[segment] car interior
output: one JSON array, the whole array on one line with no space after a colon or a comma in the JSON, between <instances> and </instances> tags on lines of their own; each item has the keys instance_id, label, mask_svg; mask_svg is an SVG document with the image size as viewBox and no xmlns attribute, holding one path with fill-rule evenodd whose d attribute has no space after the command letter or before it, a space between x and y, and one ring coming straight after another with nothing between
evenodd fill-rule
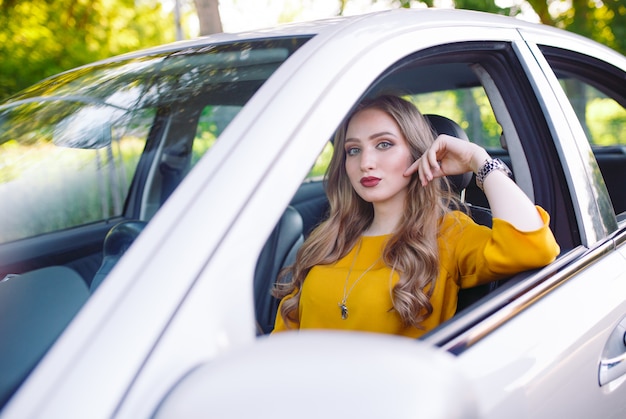
<instances>
[{"instance_id":1,"label":"car interior","mask_svg":"<svg viewBox=\"0 0 626 419\"><path fill-rule=\"evenodd\" d=\"M225 121L234 118L241 104L227 100L237 86L224 83L219 89L213 86L210 100L197 95L180 103L175 101L156 111L147 142L139 160L122 215L82 230L72 229L58 235L40 236L37 241L41 260L2 266L0 305L13 321L0 321L0 335L8 341L20 342L25 331L38 330L30 351L15 355L18 348L5 348L0 355L0 407L28 374L142 231L145 225L198 160L193 155L203 134L201 123L206 106L227 106ZM551 147L550 133L536 103L532 103L532 89L522 82L517 67L507 75L514 52L500 44L473 45L474 52L460 53L467 46L459 45L447 50L424 51L393 66L374 83L367 94L374 94L379 91L400 91L415 101L436 131L479 142L495 157L503 159L514 173L514 178L531 197L550 212L565 215L553 218L552 228L564 252L580 244L568 190L555 190L553 185L564 185L563 174L549 162L559 157ZM255 307L259 335L271 333L279 302L270 294L280 270L294 261L296 251L309 234L325 217L328 207L323 181L316 177L304 180L269 237L259 256L253 284ZM622 145L593 148L610 193L616 214L624 218L626 199L621 182L626 166L626 148ZM490 226L491 217L485 196L476 185L472 174L450 179L476 222ZM512 282L524 280L526 274L514 278L463 291L459 293L458 313L470 309ZM100 236L78 257L70 251L52 254L47 249L60 246L55 237L61 237L62 247L86 234ZM13 244L10 251L1 250L8 256L27 250L25 241ZM245 102L259 86L243 85ZM466 99L464 103L448 102L451 91ZM485 127L480 112L490 108L489 127ZM453 110L468 105L467 110L445 114L437 111L446 108ZM574 70L565 67L560 75L568 78ZM210 147L210 141L200 147L204 153ZM539 177L546 180L544 184L533 180ZM55 283L41 279L54 278Z\"/></svg>"},{"instance_id":2,"label":"car interior","mask_svg":"<svg viewBox=\"0 0 626 419\"><path fill-rule=\"evenodd\" d=\"M317 181L303 184L294 197L291 203L272 232L261 253L258 261L254 279L255 310L259 334L267 334L272 331L277 312L279 301L271 295L271 291L281 269L293 263L298 249L313 228L323 220L328 211L328 203L322 182ZM451 135L469 141L468 136L458 124L450 119L439 115L425 114L435 133ZM497 287L497 282L469 289L460 291L458 309L461 310ZM492 222L490 212L488 208L468 204L467 211L477 223L491 227ZM452 188L459 196L466 190L473 178L473 173L466 173L461 175L449 176L449 180Z\"/></svg>"},{"instance_id":3,"label":"car interior","mask_svg":"<svg viewBox=\"0 0 626 419\"><path fill-rule=\"evenodd\" d=\"M539 204L555 215L570 213L568 217L553 217L551 226L564 253L578 245L580 238L575 235L576 228L567 191L545 190L547 184L564 184L563 173L550 173L558 181L542 183L534 181L530 171L543 171L536 163L532 162L528 153L540 154L543 150L554 159L558 158L555 150L547 150L527 145L528 141L521 141L525 134L520 127L525 121L516 121L512 114L527 104L522 102L517 109L507 89L512 81L495 69L494 63L501 64L511 59L503 47L498 53L496 46L484 44L476 47L481 53L459 54L459 50L453 50L453 59L449 59L441 48L434 59L427 52L411 57L391 68L371 87L369 94L387 91L397 92L416 100L419 109L429 111L427 94L482 88L492 110L499 129L490 142L479 132L471 138L487 148L491 155L501 159L513 170L513 179ZM274 230L259 259L254 284L258 333L266 334L272 331L278 303L270 294L272 286L271 279L276 277L281 268L293 262L296 250L314 226L323 220L328 208L322 182L310 181L303 184L294 197L289 207ZM626 196L621 185L626 165L626 147L614 146L593 147L595 158L604 177L618 219L624 219ZM476 186L474 174L450 180L466 204L469 213L477 224L491 226L491 216L485 194ZM460 290L456 315L465 313L489 298L531 276L534 272L524 272L510 278L473 288ZM458 123L446 116L425 113L435 132L468 139L468 134ZM549 57L560 79L580 81L580 71L572 71L571 66L560 65L564 58L555 51ZM608 93L605 84L603 90L626 107L623 85ZM599 88L598 84L586 77L582 80ZM523 89L510 89L519 93ZM545 132L546 127L536 128ZM611 80L616 80L617 76L613 74ZM281 243L282 247L269 243ZM592 71L587 68L585 75ZM274 249L274 254L266 247Z\"/></svg>"}]
</instances>

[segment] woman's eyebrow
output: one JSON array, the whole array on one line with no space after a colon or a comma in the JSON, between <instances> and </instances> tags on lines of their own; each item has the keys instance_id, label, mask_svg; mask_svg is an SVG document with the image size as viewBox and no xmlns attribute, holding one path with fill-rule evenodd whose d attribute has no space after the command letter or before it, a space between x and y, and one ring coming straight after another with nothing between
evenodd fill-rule
<instances>
[{"instance_id":1,"label":"woman's eyebrow","mask_svg":"<svg viewBox=\"0 0 626 419\"><path fill-rule=\"evenodd\" d=\"M384 136L391 136L395 138L398 136L391 132L386 131L382 131L382 132L375 133L369 136L368 140L374 140L379 137ZM351 138L346 138L345 143L354 142L358 142L362 141L358 138L349 137Z\"/></svg>"},{"instance_id":2,"label":"woman's eyebrow","mask_svg":"<svg viewBox=\"0 0 626 419\"><path fill-rule=\"evenodd\" d=\"M369 138L371 140L375 139L382 136L388 136L397 137L394 133L386 131L382 131L371 135Z\"/></svg>"}]
</instances>

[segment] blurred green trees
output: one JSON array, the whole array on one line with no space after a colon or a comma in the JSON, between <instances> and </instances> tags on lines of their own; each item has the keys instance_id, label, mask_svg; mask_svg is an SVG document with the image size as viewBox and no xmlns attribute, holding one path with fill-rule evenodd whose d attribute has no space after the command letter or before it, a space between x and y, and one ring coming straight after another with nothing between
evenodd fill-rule
<instances>
[{"instance_id":1,"label":"blurred green trees","mask_svg":"<svg viewBox=\"0 0 626 419\"><path fill-rule=\"evenodd\" d=\"M140 0L0 0L0 100L46 77L83 64L141 48L174 40L173 21L163 14L160 2Z\"/></svg>"},{"instance_id":2,"label":"blurred green trees","mask_svg":"<svg viewBox=\"0 0 626 419\"><path fill-rule=\"evenodd\" d=\"M153 0L0 0L0 100L50 75L93 61L130 51L171 41L175 38L174 20L161 8L161 1ZM532 8L542 23L572 31L596 40L626 55L626 0L607 0L601 1L571 0L571 7L559 7L567 3L560 0L528 0L524 2L510 2L513 6L501 7L493 0L454 0L455 8L477 10L513 16L522 12L524 7ZM419 3L432 7L438 4L436 0L395 0L395 7L407 7ZM213 10L199 5L217 4L215 0L193 0L197 10ZM339 0L340 14L351 0Z\"/></svg>"}]
</instances>

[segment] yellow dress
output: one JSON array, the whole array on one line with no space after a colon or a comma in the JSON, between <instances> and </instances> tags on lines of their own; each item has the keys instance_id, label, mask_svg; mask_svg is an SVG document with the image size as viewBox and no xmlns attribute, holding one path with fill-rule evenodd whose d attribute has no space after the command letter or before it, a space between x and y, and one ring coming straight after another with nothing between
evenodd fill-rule
<instances>
[{"instance_id":1,"label":"yellow dress","mask_svg":"<svg viewBox=\"0 0 626 419\"><path fill-rule=\"evenodd\" d=\"M456 310L459 288L468 288L502 278L526 270L544 266L553 261L560 251L549 226L549 216L542 208L537 207L544 222L543 228L530 232L521 232L506 221L494 219L492 229L476 224L466 215L458 211L453 211L444 218L439 243L440 270L431 299L434 312L422 323L423 329L403 326L397 313L393 310L391 291L400 276L381 260L382 249L391 235L377 236L365 236L345 257L333 264L316 266L311 269L304 281L299 307L299 324L286 325L278 312L274 332L292 329L331 329L375 332L418 337L453 316ZM344 308L347 312L342 316L342 301L345 297Z\"/></svg>"}]
</instances>

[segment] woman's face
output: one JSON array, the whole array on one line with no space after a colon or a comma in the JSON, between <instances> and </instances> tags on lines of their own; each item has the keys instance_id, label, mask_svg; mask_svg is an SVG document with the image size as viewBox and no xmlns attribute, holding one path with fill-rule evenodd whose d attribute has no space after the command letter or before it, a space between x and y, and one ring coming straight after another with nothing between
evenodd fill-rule
<instances>
[{"instance_id":1,"label":"woman's face","mask_svg":"<svg viewBox=\"0 0 626 419\"><path fill-rule=\"evenodd\" d=\"M345 149L346 156L345 167L352 186L360 197L366 201L375 204L395 203L403 206L411 178L403 176L404 171L414 162L406 140L397 123L390 115L380 109L369 108L360 111L353 116L348 125L346 134Z\"/></svg>"}]
</instances>

